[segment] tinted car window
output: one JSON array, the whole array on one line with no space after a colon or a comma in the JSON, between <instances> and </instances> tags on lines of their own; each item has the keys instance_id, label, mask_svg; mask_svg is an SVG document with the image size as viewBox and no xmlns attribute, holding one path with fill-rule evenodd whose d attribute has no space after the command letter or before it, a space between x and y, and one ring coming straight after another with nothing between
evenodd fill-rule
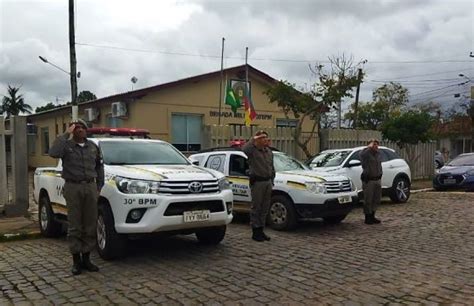
<instances>
[{"instance_id":1,"label":"tinted car window","mask_svg":"<svg viewBox=\"0 0 474 306\"><path fill-rule=\"evenodd\" d=\"M360 154L361 150L358 150L356 151L352 154L348 160L349 161L353 160L357 160L360 161Z\"/></svg>"},{"instance_id":2,"label":"tinted car window","mask_svg":"<svg viewBox=\"0 0 474 306\"><path fill-rule=\"evenodd\" d=\"M470 155L468 155L458 156L448 163L448 166L474 166L474 154Z\"/></svg>"},{"instance_id":3,"label":"tinted car window","mask_svg":"<svg viewBox=\"0 0 474 306\"><path fill-rule=\"evenodd\" d=\"M386 151L388 150L383 149L379 149L381 160L381 162L387 162L389 159L387 152Z\"/></svg>"},{"instance_id":4,"label":"tinted car window","mask_svg":"<svg viewBox=\"0 0 474 306\"><path fill-rule=\"evenodd\" d=\"M225 154L218 154L216 155L211 155L208 159L205 166L207 168L209 168L223 173L224 172Z\"/></svg>"},{"instance_id":5,"label":"tinted car window","mask_svg":"<svg viewBox=\"0 0 474 306\"><path fill-rule=\"evenodd\" d=\"M388 158L388 160L399 159L400 159L400 156L395 152L391 150L387 149L381 149L384 151Z\"/></svg>"},{"instance_id":6,"label":"tinted car window","mask_svg":"<svg viewBox=\"0 0 474 306\"><path fill-rule=\"evenodd\" d=\"M240 155L234 154L232 154L230 158L229 170L229 174L232 176L247 176L248 164L248 162L246 158Z\"/></svg>"}]
</instances>

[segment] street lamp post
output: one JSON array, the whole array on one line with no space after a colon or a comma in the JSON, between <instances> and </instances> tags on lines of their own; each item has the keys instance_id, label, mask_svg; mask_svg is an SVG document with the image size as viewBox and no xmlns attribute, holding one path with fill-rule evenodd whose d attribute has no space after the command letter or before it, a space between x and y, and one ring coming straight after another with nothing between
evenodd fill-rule
<instances>
[{"instance_id":1,"label":"street lamp post","mask_svg":"<svg viewBox=\"0 0 474 306\"><path fill-rule=\"evenodd\" d=\"M72 102L71 100L72 106L72 120L75 121L78 119L78 115L77 96L77 83L76 83L76 87L74 91L71 87L71 94ZM42 56L39 56L39 59L43 62L48 64L62 71L67 74L71 77L71 73L60 67L52 63ZM80 72L77 73L77 78L81 77L80 76ZM74 79L76 76L75 74Z\"/></svg>"}]
</instances>

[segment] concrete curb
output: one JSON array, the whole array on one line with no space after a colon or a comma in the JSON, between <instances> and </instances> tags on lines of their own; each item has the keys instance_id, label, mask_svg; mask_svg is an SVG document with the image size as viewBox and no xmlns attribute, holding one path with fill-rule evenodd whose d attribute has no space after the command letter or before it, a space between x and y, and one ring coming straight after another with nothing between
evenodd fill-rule
<instances>
[{"instance_id":1,"label":"concrete curb","mask_svg":"<svg viewBox=\"0 0 474 306\"><path fill-rule=\"evenodd\" d=\"M42 236L40 230L22 231L21 230L13 233L1 233L0 236L0 243L7 242L22 240L30 239L34 239L38 238Z\"/></svg>"},{"instance_id":2,"label":"concrete curb","mask_svg":"<svg viewBox=\"0 0 474 306\"><path fill-rule=\"evenodd\" d=\"M0 243L5 242L21 240L37 238L41 236L38 221L29 216L18 217L0 217Z\"/></svg>"},{"instance_id":3,"label":"concrete curb","mask_svg":"<svg viewBox=\"0 0 474 306\"><path fill-rule=\"evenodd\" d=\"M411 190L410 193L413 194L419 193L422 192L432 191L435 189L431 188L425 188L423 189Z\"/></svg>"}]
</instances>

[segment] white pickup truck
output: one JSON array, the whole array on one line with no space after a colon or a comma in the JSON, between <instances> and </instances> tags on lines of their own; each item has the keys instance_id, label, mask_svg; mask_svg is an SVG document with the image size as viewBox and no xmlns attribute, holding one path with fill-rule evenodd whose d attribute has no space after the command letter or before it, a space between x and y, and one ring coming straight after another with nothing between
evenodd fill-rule
<instances>
[{"instance_id":1,"label":"white pickup truck","mask_svg":"<svg viewBox=\"0 0 474 306\"><path fill-rule=\"evenodd\" d=\"M288 230L293 228L299 219L322 218L325 222L335 224L341 222L358 202L357 192L352 181L347 176L313 171L297 160L281 152L274 151L274 165L276 173L267 223L276 230ZM222 172L226 175L231 183L234 196L234 211L250 211L251 195L249 185L247 156L239 148L219 148L206 151L189 156L193 163Z\"/></svg>"},{"instance_id":2,"label":"white pickup truck","mask_svg":"<svg viewBox=\"0 0 474 306\"><path fill-rule=\"evenodd\" d=\"M200 243L217 244L225 237L226 227L232 220L233 196L229 182L222 173L191 164L189 160L171 145L165 141L130 138L92 138L100 149L104 160L105 184L100 193L98 204L97 237L98 252L103 259L110 259L123 255L128 236L161 232L176 234L188 234L195 233ZM60 159L56 167L37 168L34 177L34 199L39 205L39 220L41 232L46 236L55 236L61 233L62 224L67 224L67 207L62 192L64 181L61 177L62 166Z\"/></svg>"}]
</instances>

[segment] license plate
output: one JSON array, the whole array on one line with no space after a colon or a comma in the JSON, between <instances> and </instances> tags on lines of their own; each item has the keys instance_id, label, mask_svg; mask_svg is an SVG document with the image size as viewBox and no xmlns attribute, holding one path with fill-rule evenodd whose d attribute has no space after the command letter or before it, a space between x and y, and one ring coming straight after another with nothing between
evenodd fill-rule
<instances>
[{"instance_id":1,"label":"license plate","mask_svg":"<svg viewBox=\"0 0 474 306\"><path fill-rule=\"evenodd\" d=\"M198 211L188 211L184 212L184 222L186 223L191 222L195 222L206 221L210 219L210 211L208 210L200 210Z\"/></svg>"},{"instance_id":2,"label":"license plate","mask_svg":"<svg viewBox=\"0 0 474 306\"><path fill-rule=\"evenodd\" d=\"M456 180L452 178L447 178L449 179L444 179L443 183L446 184L456 184Z\"/></svg>"},{"instance_id":3,"label":"license plate","mask_svg":"<svg viewBox=\"0 0 474 306\"><path fill-rule=\"evenodd\" d=\"M343 204L352 202L352 200L351 196L342 196L338 197L338 200L340 204Z\"/></svg>"}]
</instances>

